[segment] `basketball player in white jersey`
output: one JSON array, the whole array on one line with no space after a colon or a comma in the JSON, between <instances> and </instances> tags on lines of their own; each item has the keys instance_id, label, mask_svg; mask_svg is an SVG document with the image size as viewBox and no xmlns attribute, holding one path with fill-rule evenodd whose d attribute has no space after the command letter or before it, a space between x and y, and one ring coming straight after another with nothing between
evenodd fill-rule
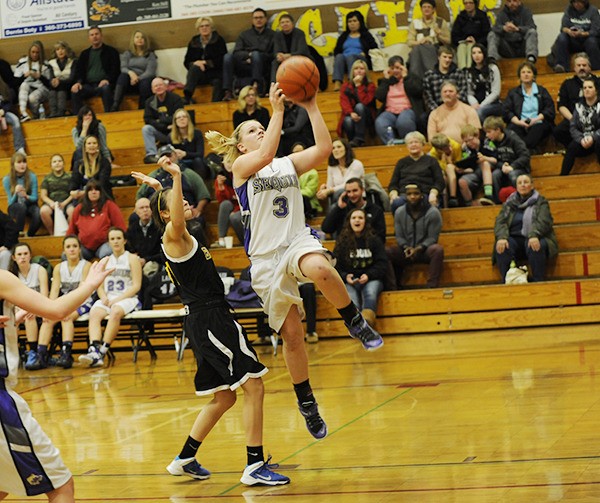
<instances>
[{"instance_id":1,"label":"basketball player in white jersey","mask_svg":"<svg viewBox=\"0 0 600 503\"><path fill-rule=\"evenodd\" d=\"M327 160L332 148L330 135L316 102L316 97L298 104L306 109L313 128L316 144L308 149L275 159L282 128L285 97L276 83L271 85L269 97L274 112L266 130L256 121L247 121L239 125L230 138L213 131L208 132L206 136L214 151L224 156L224 165L232 167L234 186L239 200L246 232L244 245L251 261L252 286L262 300L271 327L282 335L284 357L294 385L300 412L306 421L309 432L317 439L324 438L328 428L321 417L309 382L307 353L304 344L304 333L302 325L302 301L298 288L298 282L312 281L338 310L353 337L359 339L366 350L375 350L383 345L382 337L369 326L351 300L341 279L329 260L329 254L305 222L298 176Z\"/></svg>"},{"instance_id":2,"label":"basketball player in white jersey","mask_svg":"<svg viewBox=\"0 0 600 503\"><path fill-rule=\"evenodd\" d=\"M125 250L126 242L123 229L112 227L108 233L108 242L113 252L109 257L107 267L114 269L97 291L99 299L95 302L90 312L89 329L90 346L87 353L80 356L79 361L92 367L102 366L104 357L118 333L121 319L130 312L142 308L137 294L141 288L142 276L142 268L138 257ZM109 316L103 335L101 324L106 315Z\"/></svg>"},{"instance_id":3,"label":"basketball player in white jersey","mask_svg":"<svg viewBox=\"0 0 600 503\"><path fill-rule=\"evenodd\" d=\"M81 257L81 246L77 236L71 235L63 238L63 252L66 258L54 267L50 295L50 299L55 299L77 288L85 278L91 266L90 262ZM74 332L74 321L80 316L89 312L93 303L91 295L83 304L61 321L62 345L60 354L54 365L67 369L72 367L73 361L71 354ZM28 370L36 370L46 368L48 364L48 346L51 341L54 327L57 322L53 320L44 319L39 334L38 349L38 358L34 365L29 365Z\"/></svg>"},{"instance_id":4,"label":"basketball player in white jersey","mask_svg":"<svg viewBox=\"0 0 600 503\"><path fill-rule=\"evenodd\" d=\"M9 270L18 277L21 282L31 289L42 294L44 297L48 297L48 274L45 268L38 264L32 262L32 254L31 249L27 243L17 243L13 248ZM38 322L35 316L25 317L23 322L25 326L26 338L31 349L26 353L27 357L25 367L28 370L35 370L36 365L39 360L38 351Z\"/></svg>"},{"instance_id":5,"label":"basketball player in white jersey","mask_svg":"<svg viewBox=\"0 0 600 503\"><path fill-rule=\"evenodd\" d=\"M59 452L34 418L26 402L14 390L17 380L17 373L20 361L14 311L15 304L23 309L22 314L29 312L50 319L59 320L67 316L89 297L110 271L105 269L106 263L106 258L91 267L89 274L76 290L57 299L49 299L28 288L12 274L6 271L0 271L0 474L0 501L10 494L17 496L34 496L44 494L54 503L74 503L74 485L71 473L62 460Z\"/></svg>"}]
</instances>

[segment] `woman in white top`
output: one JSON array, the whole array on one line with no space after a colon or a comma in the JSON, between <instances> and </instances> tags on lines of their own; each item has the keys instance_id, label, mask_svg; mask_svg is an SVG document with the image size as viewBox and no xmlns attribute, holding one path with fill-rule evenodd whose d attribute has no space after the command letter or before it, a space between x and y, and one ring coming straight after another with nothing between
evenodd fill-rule
<instances>
[{"instance_id":1,"label":"woman in white top","mask_svg":"<svg viewBox=\"0 0 600 503\"><path fill-rule=\"evenodd\" d=\"M66 259L55 266L53 270L52 282L49 299L55 299L76 289L85 279L92 264L81 257L81 247L78 237L71 235L63 238L63 252ZM71 352L74 335L74 321L80 316L89 312L93 303L91 295L81 306L61 320L62 338L61 352L55 363L56 366L67 369L71 367L73 363ZM47 348L51 341L54 327L58 321L44 319L39 333L38 352L38 360L28 370L37 370L48 367L48 357Z\"/></svg>"},{"instance_id":2,"label":"woman in white top","mask_svg":"<svg viewBox=\"0 0 600 503\"><path fill-rule=\"evenodd\" d=\"M89 332L90 345L87 353L80 356L79 361L92 367L103 366L103 356L108 352L110 345L117 336L121 319L132 311L140 309L141 305L137 295L141 287L142 275L142 268L139 258L125 250L125 235L122 229L114 227L108 231L108 242L113 252L109 257L106 268L114 270L97 290L98 298L91 309L88 328ZM102 337L102 322L108 314L109 317Z\"/></svg>"},{"instance_id":3,"label":"woman in white top","mask_svg":"<svg viewBox=\"0 0 600 503\"><path fill-rule=\"evenodd\" d=\"M27 112L27 106L29 106L34 118L39 118L39 111L44 102L48 100L50 83L52 72L45 59L43 45L41 41L33 41L29 49L28 55L23 57L19 60L15 69L14 75L20 82L18 97L20 113L20 121L25 122L31 118Z\"/></svg>"},{"instance_id":4,"label":"woman in white top","mask_svg":"<svg viewBox=\"0 0 600 503\"><path fill-rule=\"evenodd\" d=\"M8 269L23 283L29 288L38 292L45 297L48 297L48 274L45 268L38 264L31 262L32 258L31 248L25 243L17 243L13 248L11 264ZM27 353L26 369L30 371L30 366L35 364L38 357L37 349L38 343L38 326L36 317L32 316L26 318L24 321L26 336L30 349Z\"/></svg>"},{"instance_id":5,"label":"woman in white top","mask_svg":"<svg viewBox=\"0 0 600 503\"><path fill-rule=\"evenodd\" d=\"M315 98L298 104L306 109L313 128L316 145L282 158L275 158L279 143L283 119L285 97L276 83L272 83L269 96L273 113L266 131L257 121L247 121L238 126L230 138L213 131L205 134L214 152L224 156L224 164L232 167L234 187L238 196L246 230L245 246L252 265L252 286L262 300L271 327L282 335L284 342L284 357L293 382L300 412L305 419L309 431L317 440L326 436L327 428L319 412L308 378L308 357L304 344L304 332L302 324L302 301L298 289L298 282L313 281L325 296L338 310L353 337L358 338L367 350L378 349L383 343L382 337L370 328L351 300L340 277L329 261L328 252L305 224L303 209L303 201L297 177L324 161L331 151L331 138Z\"/></svg>"},{"instance_id":6,"label":"woman in white top","mask_svg":"<svg viewBox=\"0 0 600 503\"><path fill-rule=\"evenodd\" d=\"M354 157L354 153L349 143L346 139L335 139L332 144L332 152L328 159L327 178L327 183L321 185L317 194L318 199L323 200L329 197L331 201L336 201L345 189L345 184L348 179L355 178L364 179L364 166L362 162Z\"/></svg>"},{"instance_id":7,"label":"woman in white top","mask_svg":"<svg viewBox=\"0 0 600 503\"><path fill-rule=\"evenodd\" d=\"M502 116L502 106L500 102L501 80L501 75L497 65L488 61L486 47L477 43L471 49L472 63L470 67L464 70L467 78L467 95L468 103L477 111L481 124L487 116Z\"/></svg>"}]
</instances>

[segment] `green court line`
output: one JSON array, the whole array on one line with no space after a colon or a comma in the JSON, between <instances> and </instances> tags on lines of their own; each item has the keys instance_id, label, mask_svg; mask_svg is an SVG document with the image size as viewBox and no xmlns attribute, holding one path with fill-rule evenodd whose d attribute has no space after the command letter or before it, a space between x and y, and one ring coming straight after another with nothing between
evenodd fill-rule
<instances>
[{"instance_id":1,"label":"green court line","mask_svg":"<svg viewBox=\"0 0 600 503\"><path fill-rule=\"evenodd\" d=\"M328 438L358 421L373 412L411 391L414 388L408 388L399 393L351 420L331 432L322 440L315 440L279 461L282 463L287 461L316 444L320 444L327 440ZM238 487L243 486L240 482L227 489L217 495L222 496L227 494Z\"/></svg>"}]
</instances>

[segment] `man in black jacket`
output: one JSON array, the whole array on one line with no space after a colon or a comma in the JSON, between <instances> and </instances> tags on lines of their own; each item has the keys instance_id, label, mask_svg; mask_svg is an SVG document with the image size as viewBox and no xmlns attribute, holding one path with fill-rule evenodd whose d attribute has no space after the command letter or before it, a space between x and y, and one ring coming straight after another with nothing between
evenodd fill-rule
<instances>
[{"instance_id":1,"label":"man in black jacket","mask_svg":"<svg viewBox=\"0 0 600 503\"><path fill-rule=\"evenodd\" d=\"M93 26L88 29L88 36L92 46L82 51L75 68L74 83L71 90L72 114L76 115L83 104L83 100L88 97L101 95L104 111L110 112L113 102L113 91L120 72L120 57L118 52L114 47L104 44L102 32L99 27Z\"/></svg>"},{"instance_id":2,"label":"man in black jacket","mask_svg":"<svg viewBox=\"0 0 600 503\"><path fill-rule=\"evenodd\" d=\"M145 124L142 128L142 132L145 148L144 164L152 164L156 163L158 159L157 152L157 141L162 144L169 144L169 133L171 132L173 116L177 110L184 107L184 102L182 98L176 94L168 91L167 86L163 78L159 77L152 80L152 91L154 95L145 102L144 119Z\"/></svg>"},{"instance_id":3,"label":"man in black jacket","mask_svg":"<svg viewBox=\"0 0 600 503\"><path fill-rule=\"evenodd\" d=\"M160 244L161 244L161 233L152 220L152 213L150 207L150 201L144 197L137 200L135 204L135 209L129 220L129 225L125 235L127 242L127 250L139 256L142 267L151 262L162 263L163 261Z\"/></svg>"},{"instance_id":4,"label":"man in black jacket","mask_svg":"<svg viewBox=\"0 0 600 503\"><path fill-rule=\"evenodd\" d=\"M377 236L385 243L386 237L386 226L384 212L379 206L365 199L365 192L363 183L360 178L351 178L346 181L345 188L345 192L341 194L337 201L330 210L322 224L321 229L325 233L337 235L343 227L347 214L353 209L357 208L362 209L366 212L367 217Z\"/></svg>"},{"instance_id":5,"label":"man in black jacket","mask_svg":"<svg viewBox=\"0 0 600 503\"><path fill-rule=\"evenodd\" d=\"M267 84L270 78L270 71L274 48L274 31L267 27L267 11L257 7L252 14L252 28L242 32L237 39L233 52L225 55L223 67L223 86L225 93L223 100L230 101L233 97L234 76L251 78L252 84L257 86L257 92L263 96L268 90Z\"/></svg>"}]
</instances>

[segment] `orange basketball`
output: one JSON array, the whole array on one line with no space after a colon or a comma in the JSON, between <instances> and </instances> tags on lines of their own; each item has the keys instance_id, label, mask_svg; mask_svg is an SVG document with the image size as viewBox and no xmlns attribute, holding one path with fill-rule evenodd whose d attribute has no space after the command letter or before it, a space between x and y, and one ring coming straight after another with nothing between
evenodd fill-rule
<instances>
[{"instance_id":1,"label":"orange basketball","mask_svg":"<svg viewBox=\"0 0 600 503\"><path fill-rule=\"evenodd\" d=\"M312 60L304 56L292 56L286 60L279 66L276 76L276 80L286 97L294 102L300 102L305 101L311 98L316 94L320 80L320 75L316 66Z\"/></svg>"}]
</instances>

